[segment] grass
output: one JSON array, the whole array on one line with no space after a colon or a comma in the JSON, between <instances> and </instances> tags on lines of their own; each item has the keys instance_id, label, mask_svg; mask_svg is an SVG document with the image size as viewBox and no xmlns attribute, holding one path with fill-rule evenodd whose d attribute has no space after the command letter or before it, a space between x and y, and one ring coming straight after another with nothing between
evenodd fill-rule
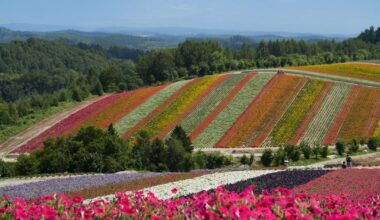
<instances>
[{"instance_id":1,"label":"grass","mask_svg":"<svg viewBox=\"0 0 380 220\"><path fill-rule=\"evenodd\" d=\"M66 102L62 102L57 106L51 107L47 109L40 109L35 111L34 113L30 114L23 118L18 119L16 123L12 125L4 125L0 126L0 144L4 142L9 138L23 131L33 124L38 122L66 108L68 108L78 104L78 102L70 101Z\"/></svg>"}]
</instances>

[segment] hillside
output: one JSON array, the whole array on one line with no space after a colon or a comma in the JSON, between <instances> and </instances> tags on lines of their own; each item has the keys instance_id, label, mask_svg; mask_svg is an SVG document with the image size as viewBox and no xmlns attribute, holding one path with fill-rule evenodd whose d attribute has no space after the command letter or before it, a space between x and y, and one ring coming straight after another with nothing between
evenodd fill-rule
<instances>
[{"instance_id":1,"label":"hillside","mask_svg":"<svg viewBox=\"0 0 380 220\"><path fill-rule=\"evenodd\" d=\"M358 140L380 135L380 89L360 84L347 83L339 78L335 80L327 80L323 79L324 74L319 73L314 76L288 73L282 74L266 71L259 72L220 74L176 82L154 87L147 87L128 92L117 93L103 98L96 102L68 116L22 145L13 146L13 153L29 152L41 146L43 141L50 136L66 135L77 131L82 126L88 126L92 125L105 128L112 122L118 133L125 138L134 138L140 129L146 131L152 137L165 138L177 124L181 125L190 137L195 147L202 148L268 147L305 142L312 144L322 144L327 145L334 144L337 140L348 141L354 139ZM351 64L334 64L328 68L344 67ZM366 64L362 66L372 69L379 67ZM354 76L361 77L360 73Z\"/></svg>"}]
</instances>

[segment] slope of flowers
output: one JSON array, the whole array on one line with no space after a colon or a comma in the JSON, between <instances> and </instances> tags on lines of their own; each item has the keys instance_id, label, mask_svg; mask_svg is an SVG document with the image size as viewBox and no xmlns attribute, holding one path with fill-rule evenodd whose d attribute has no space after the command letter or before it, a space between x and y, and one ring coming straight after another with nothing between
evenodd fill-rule
<instances>
[{"instance_id":1,"label":"slope of flowers","mask_svg":"<svg viewBox=\"0 0 380 220\"><path fill-rule=\"evenodd\" d=\"M370 137L369 134L372 134L372 130L368 130L368 128L372 128L371 123L373 119L375 120L379 117L378 111L378 107L380 99L380 90L363 87L360 87L358 93L357 97L354 102L345 120L339 133L338 138L340 140L348 141L348 140L364 138L366 139Z\"/></svg>"},{"instance_id":2,"label":"slope of flowers","mask_svg":"<svg viewBox=\"0 0 380 220\"><path fill-rule=\"evenodd\" d=\"M311 122L317 113L319 108L320 108L324 101L324 100L330 91L334 83L330 82L325 82L324 85L323 89L318 96L311 107L310 107L308 111L305 115L303 120L300 123L298 127L294 132L292 136L287 142L287 144L295 145L297 144Z\"/></svg>"},{"instance_id":3,"label":"slope of flowers","mask_svg":"<svg viewBox=\"0 0 380 220\"><path fill-rule=\"evenodd\" d=\"M319 109L317 113L313 119L310 123L307 129L299 141L299 142L303 141L312 144L317 144L321 143L328 130L336 116L339 112L345 100L351 89L351 85L336 83L331 89L329 93L325 98L323 103Z\"/></svg>"},{"instance_id":4,"label":"slope of flowers","mask_svg":"<svg viewBox=\"0 0 380 220\"><path fill-rule=\"evenodd\" d=\"M348 95L339 113L331 125L322 142L322 144L327 145L332 144L336 142L336 137L337 137L346 118L350 111L353 106L353 104L358 95L359 91L359 87L357 86L353 86L350 93Z\"/></svg>"},{"instance_id":5,"label":"slope of flowers","mask_svg":"<svg viewBox=\"0 0 380 220\"><path fill-rule=\"evenodd\" d=\"M289 69L302 70L315 72L327 74L360 79L373 81L380 82L380 66L371 64L353 63L345 63L341 64L329 64L319 65L307 66L293 67L289 67Z\"/></svg>"},{"instance_id":6,"label":"slope of flowers","mask_svg":"<svg viewBox=\"0 0 380 220\"><path fill-rule=\"evenodd\" d=\"M115 124L115 128L120 135L124 133L135 125L144 118L155 109L159 106L167 99L186 84L190 81L184 80L183 81L179 81L171 84L159 91L151 97L145 102L126 115L120 120Z\"/></svg>"},{"instance_id":7,"label":"slope of flowers","mask_svg":"<svg viewBox=\"0 0 380 220\"><path fill-rule=\"evenodd\" d=\"M68 133L72 133L76 131L81 127L94 126L101 128L107 128L111 123L115 124L118 121L124 116L143 103L152 96L156 93L165 88L168 85L161 85L163 86L152 87L148 87L132 91L112 105L108 106L98 113L87 118L82 122L75 127L70 130L66 131Z\"/></svg>"},{"instance_id":8,"label":"slope of flowers","mask_svg":"<svg viewBox=\"0 0 380 220\"><path fill-rule=\"evenodd\" d=\"M295 188L293 192L305 192L321 198L324 196L331 194L342 196L344 195L353 200L360 201L367 199L367 197L375 195L380 194L380 169L341 169L329 173L321 177Z\"/></svg>"},{"instance_id":9,"label":"slope of flowers","mask_svg":"<svg viewBox=\"0 0 380 220\"><path fill-rule=\"evenodd\" d=\"M117 199L111 202L100 200L84 205L81 197L75 197L71 200L63 195L54 195L40 198L32 202L28 202L18 199L12 202L6 199L0 200L0 213L4 219L110 219L150 219L155 220L166 219L281 219L380 219L380 197L375 197L365 203L357 203L338 196L331 195L321 200L316 199L306 194L293 195L289 190L282 188L275 189L270 193L265 192L259 195L252 193L252 187L249 187L241 193L227 191L220 187L212 193L205 192L184 198L164 200L160 200L152 194L145 196L140 192L130 195L122 193L116 193ZM172 189L173 194L177 194L177 189Z\"/></svg>"},{"instance_id":10,"label":"slope of flowers","mask_svg":"<svg viewBox=\"0 0 380 220\"><path fill-rule=\"evenodd\" d=\"M261 90L264 85L273 77L273 74L265 73L257 73L253 78L249 80L246 84L238 93L233 99L223 110L207 127L197 138L193 140L193 145L196 147L213 147L214 145L230 127L239 116L246 108L249 104Z\"/></svg>"},{"instance_id":11,"label":"slope of flowers","mask_svg":"<svg viewBox=\"0 0 380 220\"><path fill-rule=\"evenodd\" d=\"M304 119L307 113L313 105L315 101L325 86L325 82L316 80L310 80L301 91L294 101L285 114L274 128L272 132L272 136L270 139L271 144L268 146L276 146L283 145L287 143L288 139L290 139L300 124Z\"/></svg>"},{"instance_id":12,"label":"slope of flowers","mask_svg":"<svg viewBox=\"0 0 380 220\"><path fill-rule=\"evenodd\" d=\"M380 138L380 117L379 117L376 123L374 133L373 131L373 136L377 138Z\"/></svg>"},{"instance_id":13,"label":"slope of flowers","mask_svg":"<svg viewBox=\"0 0 380 220\"><path fill-rule=\"evenodd\" d=\"M245 85L256 73L250 73L239 82L233 89L216 107L210 114L207 118L202 121L194 130L189 137L193 140L197 137L198 137L200 133L202 133L204 129L206 129L209 124L224 110L239 92Z\"/></svg>"},{"instance_id":14,"label":"slope of flowers","mask_svg":"<svg viewBox=\"0 0 380 220\"><path fill-rule=\"evenodd\" d=\"M230 92L240 80L246 76L246 74L234 74L229 77L222 82L206 97L195 107L193 111L186 116L180 123L183 128L187 134L191 134L196 127L212 112L215 108Z\"/></svg>"},{"instance_id":15,"label":"slope of flowers","mask_svg":"<svg viewBox=\"0 0 380 220\"><path fill-rule=\"evenodd\" d=\"M228 147L251 146L259 146L255 144L255 137L261 132L265 133L262 127L269 126L273 126L272 121L281 117L281 111L283 111L295 95L302 87L306 81L304 78L286 75L277 75L273 81L266 87L262 91L249 106L234 124L226 133L218 143L217 147Z\"/></svg>"},{"instance_id":16,"label":"slope of flowers","mask_svg":"<svg viewBox=\"0 0 380 220\"><path fill-rule=\"evenodd\" d=\"M21 153L30 152L42 146L44 141L49 137L55 137L59 136L63 134L67 131L72 129L73 127L82 122L87 118L92 116L103 110L105 108L115 103L120 99L125 96L129 95L128 91L123 93L119 93L108 96L76 112L68 117L63 119L50 128L43 132L15 150L14 149L13 153Z\"/></svg>"},{"instance_id":17,"label":"slope of flowers","mask_svg":"<svg viewBox=\"0 0 380 220\"><path fill-rule=\"evenodd\" d=\"M155 136L170 123L178 119L187 109L189 107L200 97L201 97L204 92L206 92L209 87L221 77L221 75L212 76L206 77L201 78L192 84L163 109L150 120L146 122L144 126L140 127L139 130L143 130L147 132L151 137Z\"/></svg>"}]
</instances>

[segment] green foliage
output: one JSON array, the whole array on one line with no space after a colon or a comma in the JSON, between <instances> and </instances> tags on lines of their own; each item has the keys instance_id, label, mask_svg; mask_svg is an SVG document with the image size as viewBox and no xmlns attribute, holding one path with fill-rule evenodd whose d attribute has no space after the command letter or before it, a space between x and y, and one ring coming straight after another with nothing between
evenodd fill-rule
<instances>
[{"instance_id":1,"label":"green foliage","mask_svg":"<svg viewBox=\"0 0 380 220\"><path fill-rule=\"evenodd\" d=\"M15 165L15 171L17 175L29 175L36 174L40 171L38 169L39 163L38 159L33 155L27 156L29 155L21 155L17 158L17 162Z\"/></svg>"},{"instance_id":2,"label":"green foliage","mask_svg":"<svg viewBox=\"0 0 380 220\"><path fill-rule=\"evenodd\" d=\"M349 151L352 153L354 153L358 151L359 150L359 146L356 140L354 138L349 144Z\"/></svg>"},{"instance_id":3,"label":"green foliage","mask_svg":"<svg viewBox=\"0 0 380 220\"><path fill-rule=\"evenodd\" d=\"M275 166L280 166L284 165L284 162L286 159L287 158L285 150L282 147L280 148L274 153L273 162Z\"/></svg>"},{"instance_id":4,"label":"green foliage","mask_svg":"<svg viewBox=\"0 0 380 220\"><path fill-rule=\"evenodd\" d=\"M312 147L312 154L317 161L318 157L321 153L322 149L320 145L318 144Z\"/></svg>"},{"instance_id":5,"label":"green foliage","mask_svg":"<svg viewBox=\"0 0 380 220\"><path fill-rule=\"evenodd\" d=\"M344 154L346 147L344 143L340 141L339 141L337 142L336 142L335 146L337 153L341 156Z\"/></svg>"},{"instance_id":6,"label":"green foliage","mask_svg":"<svg viewBox=\"0 0 380 220\"><path fill-rule=\"evenodd\" d=\"M273 160L273 151L270 149L266 149L262 155L261 158L261 163L265 166L267 167L270 166Z\"/></svg>"},{"instance_id":7,"label":"green foliage","mask_svg":"<svg viewBox=\"0 0 380 220\"><path fill-rule=\"evenodd\" d=\"M321 148L320 151L320 156L323 158L327 158L327 157L329 153L329 151L328 146L325 146Z\"/></svg>"},{"instance_id":8,"label":"green foliage","mask_svg":"<svg viewBox=\"0 0 380 220\"><path fill-rule=\"evenodd\" d=\"M305 142L301 142L300 144L300 148L305 159L309 159L311 154L312 154L312 150L310 146L310 145Z\"/></svg>"},{"instance_id":9,"label":"green foliage","mask_svg":"<svg viewBox=\"0 0 380 220\"><path fill-rule=\"evenodd\" d=\"M370 137L372 138L369 138L367 145L370 150L375 151L376 151L379 145L379 140L374 137Z\"/></svg>"}]
</instances>

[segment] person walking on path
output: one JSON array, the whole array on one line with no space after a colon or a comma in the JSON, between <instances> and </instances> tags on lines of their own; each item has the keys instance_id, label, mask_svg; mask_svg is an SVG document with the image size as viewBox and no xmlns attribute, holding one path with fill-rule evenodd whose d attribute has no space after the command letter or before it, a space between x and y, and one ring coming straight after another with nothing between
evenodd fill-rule
<instances>
[{"instance_id":1,"label":"person walking on path","mask_svg":"<svg viewBox=\"0 0 380 220\"><path fill-rule=\"evenodd\" d=\"M347 168L352 168L352 158L348 155L347 154L346 160Z\"/></svg>"}]
</instances>

